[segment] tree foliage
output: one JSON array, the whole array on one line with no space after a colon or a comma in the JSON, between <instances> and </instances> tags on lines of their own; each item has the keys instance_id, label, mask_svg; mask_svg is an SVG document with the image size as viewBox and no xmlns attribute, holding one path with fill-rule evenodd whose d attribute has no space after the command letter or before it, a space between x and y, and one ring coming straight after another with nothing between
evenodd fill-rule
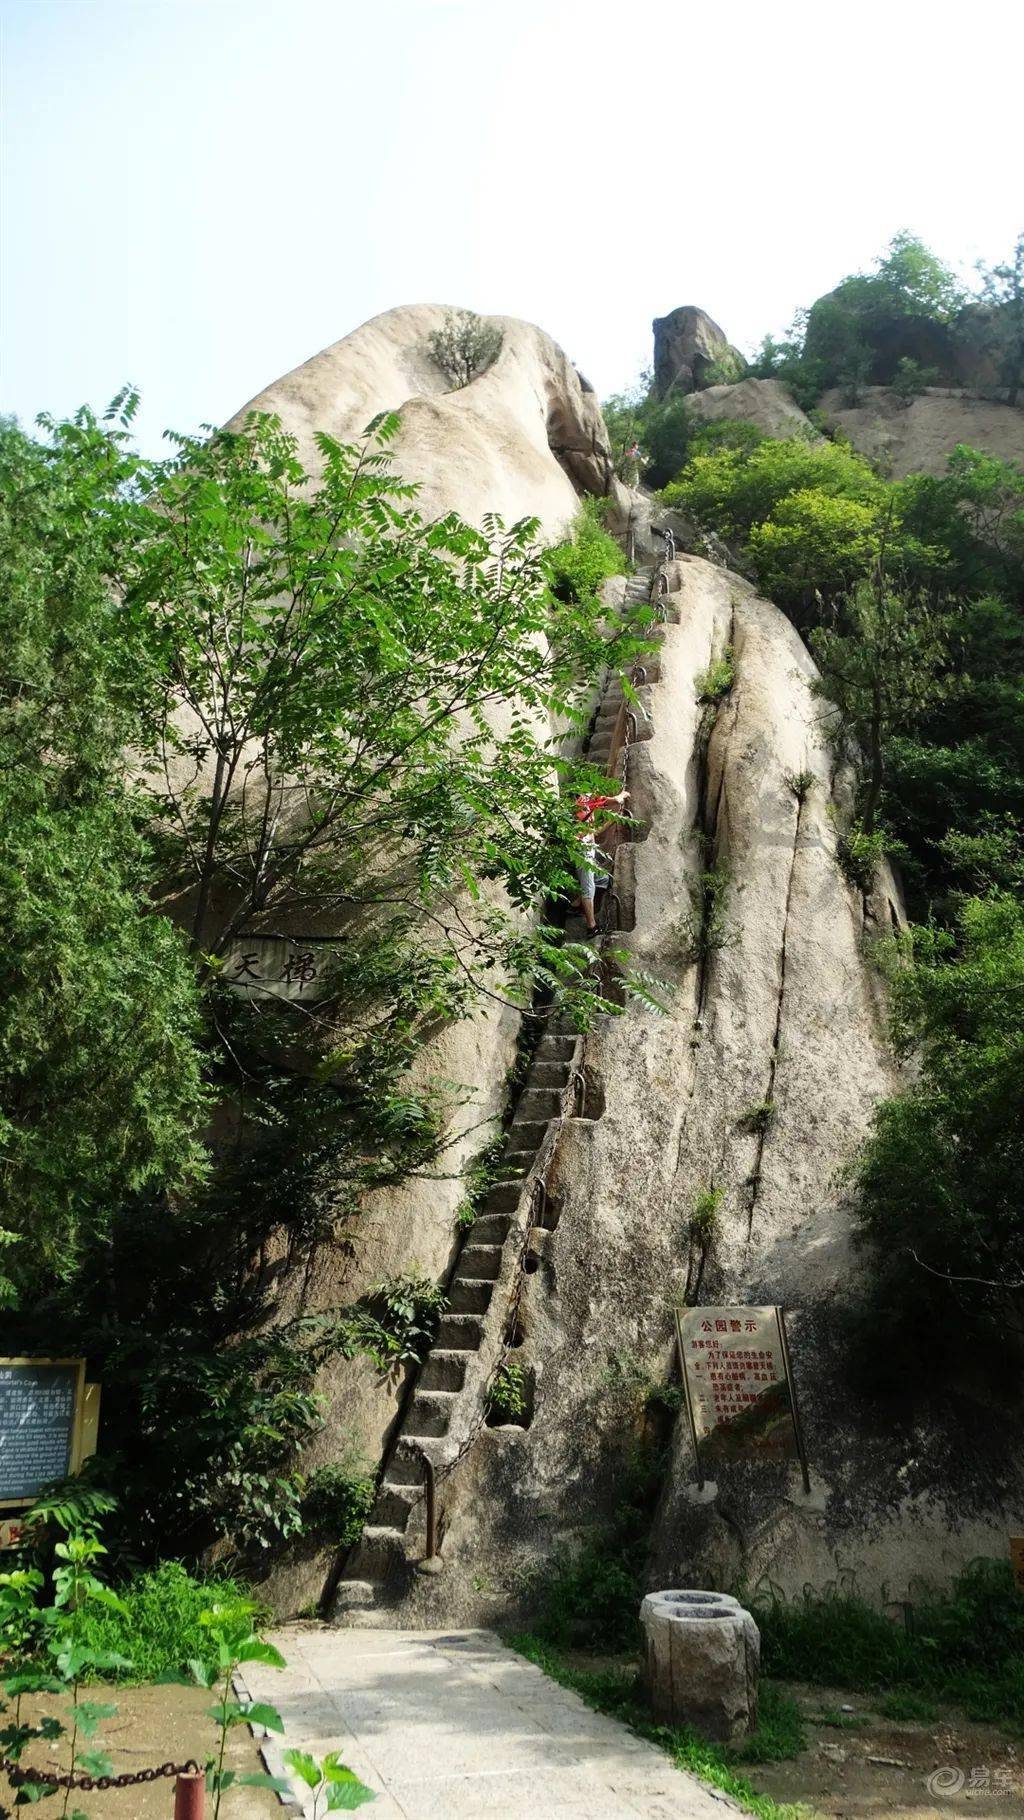
<instances>
[{"instance_id":1,"label":"tree foliage","mask_svg":"<svg viewBox=\"0 0 1024 1820\"><path fill-rule=\"evenodd\" d=\"M4 1226L18 1241L6 1249L10 1278L23 1289L45 1276L72 1276L84 1248L108 1234L113 1208L148 1194L181 1192L201 1182L207 1162L197 1136L208 1103L199 1054L199 993L183 940L166 917L150 914L147 895L154 873L148 808L125 778L121 747L133 728L131 698L138 648L110 579L124 557L119 497L127 469L119 431L105 432L85 416L61 427L49 452L8 423L0 431L0 884L4 939L0 964L0 1175Z\"/></svg>"},{"instance_id":2,"label":"tree foliage","mask_svg":"<svg viewBox=\"0 0 1024 1820\"><path fill-rule=\"evenodd\" d=\"M953 931L922 927L900 941L892 974L897 1048L920 1059L918 1079L902 1096L883 1102L876 1114L872 1135L859 1160L856 1177L861 1225L875 1264L872 1318L883 1322L884 1347L899 1370L912 1352L924 1369L961 1360L965 1331L991 1351L1020 1350L1024 1337L1024 1231L1018 1190L1024 1159L1024 912L1019 901L1003 894L962 902Z\"/></svg>"},{"instance_id":3,"label":"tree foliage","mask_svg":"<svg viewBox=\"0 0 1024 1820\"><path fill-rule=\"evenodd\" d=\"M1012 406L1017 403L1024 380L1024 232L1018 238L1012 252L1006 261L991 267L982 264L979 268L982 281L982 300L993 310L1001 377L1008 391L1008 401Z\"/></svg>"},{"instance_id":4,"label":"tree foliage","mask_svg":"<svg viewBox=\"0 0 1024 1820\"><path fill-rule=\"evenodd\" d=\"M144 463L128 447L131 398L113 429L82 413L37 445L11 428L2 441L5 691L0 710L0 882L9 924L0 1032L7 1251L25 1296L11 1344L59 1333L61 1351L87 1351L104 1377L107 1442L116 1450L133 1544L155 1549L175 1527L199 1548L225 1529L254 1549L302 1522L293 1452L320 1420L313 1378L329 1353L366 1354L383 1370L397 1358L379 1307L335 1309L315 1331L278 1320L280 1280L356 1214L367 1189L446 1171L446 1114L475 1084L434 1080L417 1060L431 1032L491 1001L527 1005L535 973L550 978L577 1019L603 1004L594 957L536 923L536 907L572 883L577 848L570 796L592 773L565 761L551 728L575 723L598 675L646 649L641 625L609 620L589 587L556 593L532 521L471 527L451 516L427 523L387 462L388 418L357 448L321 436L314 478L275 418L254 416L242 430L177 440L168 460ZM323 937L316 989L295 1002L239 990L248 943L282 930ZM614 545L586 520L606 570Z\"/></svg>"}]
</instances>

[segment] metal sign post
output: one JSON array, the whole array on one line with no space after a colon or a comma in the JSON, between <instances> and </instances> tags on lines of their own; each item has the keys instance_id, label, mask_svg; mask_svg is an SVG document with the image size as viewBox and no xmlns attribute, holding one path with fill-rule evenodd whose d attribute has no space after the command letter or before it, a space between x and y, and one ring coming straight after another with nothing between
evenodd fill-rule
<instances>
[{"instance_id":1,"label":"metal sign post","mask_svg":"<svg viewBox=\"0 0 1024 1820\"><path fill-rule=\"evenodd\" d=\"M698 1440L687 1369L680 1311L678 1309L675 1316L681 1375L686 1409L690 1430L697 1472L697 1487L700 1492L704 1491L705 1478Z\"/></svg>"},{"instance_id":2,"label":"metal sign post","mask_svg":"<svg viewBox=\"0 0 1024 1820\"><path fill-rule=\"evenodd\" d=\"M790 1355L784 1311L781 1306L776 1306L776 1314L783 1359L788 1383L791 1411L795 1441L801 1465L804 1491L810 1497L811 1490L808 1463Z\"/></svg>"}]
</instances>

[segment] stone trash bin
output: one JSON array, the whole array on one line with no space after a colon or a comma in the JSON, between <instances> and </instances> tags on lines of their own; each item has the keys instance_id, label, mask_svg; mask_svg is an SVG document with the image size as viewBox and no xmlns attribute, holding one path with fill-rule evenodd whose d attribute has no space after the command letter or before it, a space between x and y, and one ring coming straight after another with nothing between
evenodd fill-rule
<instances>
[{"instance_id":1,"label":"stone trash bin","mask_svg":"<svg viewBox=\"0 0 1024 1820\"><path fill-rule=\"evenodd\" d=\"M661 1721L691 1726L705 1737L720 1742L736 1742L756 1727L761 1638L753 1618L731 1595L683 1589L651 1593L642 1601L640 1619L644 1637L644 1683L653 1713Z\"/></svg>"}]
</instances>

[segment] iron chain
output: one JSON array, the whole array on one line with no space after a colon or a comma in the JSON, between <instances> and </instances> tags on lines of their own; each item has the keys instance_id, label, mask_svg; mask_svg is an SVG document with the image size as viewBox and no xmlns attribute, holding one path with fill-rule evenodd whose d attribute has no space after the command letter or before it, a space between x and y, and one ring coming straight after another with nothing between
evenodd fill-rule
<instances>
[{"instance_id":1,"label":"iron chain","mask_svg":"<svg viewBox=\"0 0 1024 1820\"><path fill-rule=\"evenodd\" d=\"M112 1776L92 1776L71 1772L63 1775L48 1771L36 1770L26 1767L7 1757L0 1757L0 1766L6 1774L10 1785L15 1788L27 1783L44 1784L52 1788L76 1789L88 1792L122 1788L149 1783L160 1779L200 1773L201 1766L195 1759L189 1759L180 1764L169 1762L156 1766Z\"/></svg>"}]
</instances>

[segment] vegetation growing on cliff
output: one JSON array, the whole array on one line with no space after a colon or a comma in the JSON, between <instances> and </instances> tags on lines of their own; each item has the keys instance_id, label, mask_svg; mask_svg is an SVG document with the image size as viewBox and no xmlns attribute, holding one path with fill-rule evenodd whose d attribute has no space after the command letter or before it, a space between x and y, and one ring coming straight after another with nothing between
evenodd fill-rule
<instances>
[{"instance_id":1,"label":"vegetation growing on cliff","mask_svg":"<svg viewBox=\"0 0 1024 1820\"><path fill-rule=\"evenodd\" d=\"M892 973L898 1049L920 1057L921 1075L905 1094L882 1105L856 1171L862 1233L875 1260L869 1326L888 1373L953 1357L947 1338L955 1321L987 1348L1018 1349L1024 1334L1024 1230L1019 1211L1019 1133L1024 1123L1019 893L1024 849L1024 741L1019 707L1024 679L1024 470L966 446L955 449L942 476L888 481L843 443L793 439L692 452L662 498L726 540L740 563L801 627L817 660L836 738L859 764L861 781L855 819L838 833L838 857L852 884L867 894L885 849L898 854L916 929L900 941Z\"/></svg>"}]
</instances>

